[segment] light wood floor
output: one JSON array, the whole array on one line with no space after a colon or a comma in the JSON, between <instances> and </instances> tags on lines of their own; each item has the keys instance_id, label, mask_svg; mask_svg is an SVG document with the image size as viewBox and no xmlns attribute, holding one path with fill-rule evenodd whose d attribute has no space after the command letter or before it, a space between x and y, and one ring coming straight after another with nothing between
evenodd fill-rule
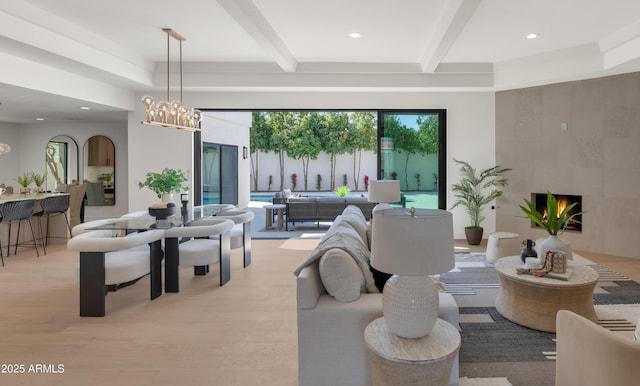
<instances>
[{"instance_id":1,"label":"light wood floor","mask_svg":"<svg viewBox=\"0 0 640 386\"><path fill-rule=\"evenodd\" d=\"M77 253L68 252L62 244L47 247L48 255L36 258L34 250L24 249L16 256L5 257L6 266L0 269L0 363L6 372L8 364L25 365L25 374L0 374L0 384L57 385L276 385L297 386L297 341L294 269L306 258L314 243L291 240L253 240L253 264L245 270L242 266L241 251L233 250L231 282L219 288L215 265L211 275L204 277L193 277L191 269L183 268L181 272L181 293L165 294L153 301L149 300L148 278L107 296L107 316L103 318L79 318L78 313ZM640 261L580 252L585 256L640 282ZM38 364L64 366L64 373L48 374L29 372L29 366ZM460 251L467 247L465 242L459 242ZM485 250L483 245L472 250Z\"/></svg>"}]
</instances>

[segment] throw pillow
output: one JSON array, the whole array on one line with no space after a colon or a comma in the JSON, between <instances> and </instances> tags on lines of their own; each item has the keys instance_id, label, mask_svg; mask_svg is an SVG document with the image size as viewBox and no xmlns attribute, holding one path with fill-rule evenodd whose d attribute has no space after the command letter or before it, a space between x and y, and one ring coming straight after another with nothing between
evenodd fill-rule
<instances>
[{"instance_id":1,"label":"throw pillow","mask_svg":"<svg viewBox=\"0 0 640 386\"><path fill-rule=\"evenodd\" d=\"M338 301L343 302L350 302L358 299L361 292L366 292L365 279L361 269L354 260L353 257L343 250L336 248L331 248L324 253L318 264L319 273L323 284L328 293Z\"/></svg>"}]
</instances>

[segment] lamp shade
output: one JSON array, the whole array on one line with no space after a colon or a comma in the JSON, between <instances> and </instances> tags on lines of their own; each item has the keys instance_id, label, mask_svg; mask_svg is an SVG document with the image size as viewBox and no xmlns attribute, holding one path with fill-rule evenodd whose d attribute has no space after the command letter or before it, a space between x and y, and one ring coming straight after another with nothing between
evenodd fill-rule
<instances>
[{"instance_id":1,"label":"lamp shade","mask_svg":"<svg viewBox=\"0 0 640 386\"><path fill-rule=\"evenodd\" d=\"M400 201L400 187L399 180L370 180L368 187L368 202L387 203L396 202Z\"/></svg>"},{"instance_id":2,"label":"lamp shade","mask_svg":"<svg viewBox=\"0 0 640 386\"><path fill-rule=\"evenodd\" d=\"M446 210L423 209L413 209L414 215L407 208L381 209L373 213L372 229L371 264L374 268L385 273L409 276L424 276L447 272L455 267L452 214Z\"/></svg>"}]
</instances>

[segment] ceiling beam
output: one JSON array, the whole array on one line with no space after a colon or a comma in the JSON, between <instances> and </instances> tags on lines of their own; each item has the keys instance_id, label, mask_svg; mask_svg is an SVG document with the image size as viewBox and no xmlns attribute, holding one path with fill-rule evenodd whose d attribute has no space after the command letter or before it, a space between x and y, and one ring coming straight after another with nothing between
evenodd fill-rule
<instances>
[{"instance_id":1,"label":"ceiling beam","mask_svg":"<svg viewBox=\"0 0 640 386\"><path fill-rule=\"evenodd\" d=\"M603 55L604 65L604 69L607 70L612 68L640 58L640 19L635 22L621 28L609 35L599 40L599 47Z\"/></svg>"},{"instance_id":2,"label":"ceiling beam","mask_svg":"<svg viewBox=\"0 0 640 386\"><path fill-rule=\"evenodd\" d=\"M481 0L455 0L445 2L444 8L434 28L434 30L426 50L420 62L420 66L423 72L429 73L434 72L466 24L469 19L475 11Z\"/></svg>"},{"instance_id":3,"label":"ceiling beam","mask_svg":"<svg viewBox=\"0 0 640 386\"><path fill-rule=\"evenodd\" d=\"M295 72L297 67L297 61L284 42L255 5L252 0L216 0L238 24L264 49L285 72Z\"/></svg>"}]
</instances>

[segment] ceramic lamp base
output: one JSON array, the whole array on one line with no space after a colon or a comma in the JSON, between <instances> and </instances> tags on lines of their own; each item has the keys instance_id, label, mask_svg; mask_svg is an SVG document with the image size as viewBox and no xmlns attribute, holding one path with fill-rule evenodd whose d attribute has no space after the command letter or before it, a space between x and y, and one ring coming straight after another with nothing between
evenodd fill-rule
<instances>
[{"instance_id":1,"label":"ceramic lamp base","mask_svg":"<svg viewBox=\"0 0 640 386\"><path fill-rule=\"evenodd\" d=\"M392 332L401 337L411 339L420 338L426 336L436 323L439 311L439 299L438 290L433 280L427 276L405 276L393 275L385 285L383 293L383 314L386 322Z\"/></svg>"}]
</instances>

